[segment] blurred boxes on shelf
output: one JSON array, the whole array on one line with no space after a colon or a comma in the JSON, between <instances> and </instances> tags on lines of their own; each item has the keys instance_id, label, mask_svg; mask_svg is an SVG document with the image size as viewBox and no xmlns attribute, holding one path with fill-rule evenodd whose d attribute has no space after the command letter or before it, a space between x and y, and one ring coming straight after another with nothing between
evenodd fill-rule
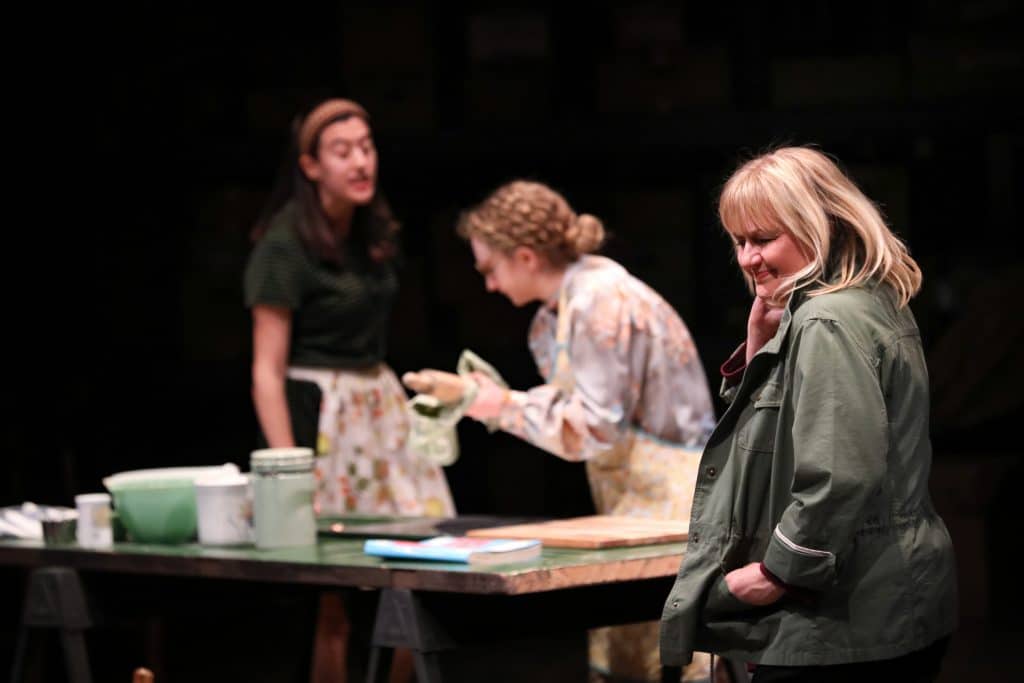
<instances>
[{"instance_id":1,"label":"blurred boxes on shelf","mask_svg":"<svg viewBox=\"0 0 1024 683\"><path fill-rule=\"evenodd\" d=\"M911 91L912 99L925 101L999 94L1014 90L1019 94L1024 90L1024 48L1018 36L1003 35L998 32L981 32L969 33L961 30L953 34L935 32L912 35L909 39Z\"/></svg>"},{"instance_id":2,"label":"blurred boxes on shelf","mask_svg":"<svg viewBox=\"0 0 1024 683\"><path fill-rule=\"evenodd\" d=\"M842 57L813 56L798 59L782 58L774 60L771 65L773 105L783 108L847 103L861 105L865 104L899 102L908 98L908 76L905 61L900 54Z\"/></svg>"},{"instance_id":3,"label":"blurred boxes on shelf","mask_svg":"<svg viewBox=\"0 0 1024 683\"><path fill-rule=\"evenodd\" d=\"M434 39L427 10L420 6L405 6L383 9L370 7L346 6L341 13L341 39L339 60L350 96L365 106L371 115L375 126L385 131L424 131L436 128L437 111L435 77L437 72ZM387 45L381 45L381 36L387 36Z\"/></svg>"},{"instance_id":4,"label":"blurred boxes on shelf","mask_svg":"<svg viewBox=\"0 0 1024 683\"><path fill-rule=\"evenodd\" d=\"M660 62L640 59L618 60L598 66L598 111L603 114L666 114L688 110L728 106L732 97L731 74L727 55L723 47L701 51L689 50L675 56L670 61Z\"/></svg>"},{"instance_id":5,"label":"blurred boxes on shelf","mask_svg":"<svg viewBox=\"0 0 1024 683\"><path fill-rule=\"evenodd\" d=\"M466 122L476 124L497 124L544 123L550 118L552 111L552 81L549 67L546 62L538 63L478 65L471 67L464 84L465 92L464 111Z\"/></svg>"},{"instance_id":6,"label":"blurred boxes on shelf","mask_svg":"<svg viewBox=\"0 0 1024 683\"><path fill-rule=\"evenodd\" d=\"M464 114L469 123L496 123L541 122L551 115L553 98L551 28L548 16L544 11L529 9L495 9L476 12L469 17L466 25L467 71L464 87Z\"/></svg>"},{"instance_id":7,"label":"blurred boxes on shelf","mask_svg":"<svg viewBox=\"0 0 1024 683\"><path fill-rule=\"evenodd\" d=\"M550 23L546 13L535 9L493 9L474 13L470 16L467 23L467 43L469 61L474 64L519 62L524 61L540 61L548 59L551 53L551 36Z\"/></svg>"},{"instance_id":8,"label":"blurred boxes on shelf","mask_svg":"<svg viewBox=\"0 0 1024 683\"><path fill-rule=\"evenodd\" d=\"M725 45L710 47L687 44L681 7L641 5L616 8L612 23L613 51L607 54L598 68L597 110L606 115L640 114L667 114L684 110L727 106L732 100L732 76Z\"/></svg>"}]
</instances>

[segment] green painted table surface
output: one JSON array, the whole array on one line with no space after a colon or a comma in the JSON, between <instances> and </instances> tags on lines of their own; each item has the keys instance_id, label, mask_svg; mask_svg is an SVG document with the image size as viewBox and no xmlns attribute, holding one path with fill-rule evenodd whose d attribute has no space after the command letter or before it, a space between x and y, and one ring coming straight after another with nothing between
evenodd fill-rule
<instances>
[{"instance_id":1,"label":"green painted table surface","mask_svg":"<svg viewBox=\"0 0 1024 683\"><path fill-rule=\"evenodd\" d=\"M195 544L173 545L116 544L110 550L88 550L75 545L45 546L42 541L0 540L0 564L30 567L67 566L80 570L308 584L455 592L463 593L515 595L620 582L676 576L685 546L684 542L600 550L544 548L540 558L522 563L481 567L466 564L385 560L362 553L362 539L337 539L321 537L316 546L262 551L253 547L217 548Z\"/></svg>"},{"instance_id":2,"label":"green painted table surface","mask_svg":"<svg viewBox=\"0 0 1024 683\"><path fill-rule=\"evenodd\" d=\"M93 596L149 595L141 585L162 577L228 580L242 590L272 582L284 587L303 586L374 588L376 607L371 625L374 647L408 647L432 674L428 681L454 681L552 681L587 679L585 628L657 620L682 558L685 542L596 550L544 548L539 559L514 564L481 566L452 563L394 561L363 554L363 538L320 536L316 547L271 550L250 547L220 548L189 544L173 546L121 543L108 550L88 550L75 545L47 546L41 541L0 540L0 564L30 571L45 567L67 567L94 577L84 583ZM135 610L146 601L130 598L128 602ZM109 580L121 575L132 581ZM355 597L371 595L360 590ZM216 593L223 600L223 586Z\"/></svg>"}]
</instances>

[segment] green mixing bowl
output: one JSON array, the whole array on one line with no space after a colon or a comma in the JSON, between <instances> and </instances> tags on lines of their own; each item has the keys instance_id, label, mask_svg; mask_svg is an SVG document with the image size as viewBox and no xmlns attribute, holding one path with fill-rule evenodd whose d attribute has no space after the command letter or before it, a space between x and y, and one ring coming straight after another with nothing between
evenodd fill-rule
<instances>
[{"instance_id":1,"label":"green mixing bowl","mask_svg":"<svg viewBox=\"0 0 1024 683\"><path fill-rule=\"evenodd\" d=\"M195 482L198 477L217 475L237 475L239 471L235 464L228 463L220 466L198 467L177 467L136 470L116 473L103 479L103 483L112 496L116 514L128 534L128 540L140 543L175 544L195 539L197 528L197 511Z\"/></svg>"},{"instance_id":2,"label":"green mixing bowl","mask_svg":"<svg viewBox=\"0 0 1024 683\"><path fill-rule=\"evenodd\" d=\"M118 515L126 530L130 541L141 543L172 544L184 543L195 538L197 527L197 512L194 480L190 478L125 482L109 487Z\"/></svg>"}]
</instances>

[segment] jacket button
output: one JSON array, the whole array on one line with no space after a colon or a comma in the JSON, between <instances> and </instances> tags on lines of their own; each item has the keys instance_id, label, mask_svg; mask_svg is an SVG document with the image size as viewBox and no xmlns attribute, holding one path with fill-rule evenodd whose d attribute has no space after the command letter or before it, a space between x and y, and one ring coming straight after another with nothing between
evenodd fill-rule
<instances>
[{"instance_id":1,"label":"jacket button","mask_svg":"<svg viewBox=\"0 0 1024 683\"><path fill-rule=\"evenodd\" d=\"M717 476L717 468L713 466L709 466L706 470L706 474L708 478L712 479Z\"/></svg>"},{"instance_id":2,"label":"jacket button","mask_svg":"<svg viewBox=\"0 0 1024 683\"><path fill-rule=\"evenodd\" d=\"M699 535L696 531L689 536L689 541L692 543L697 544L699 541Z\"/></svg>"},{"instance_id":3,"label":"jacket button","mask_svg":"<svg viewBox=\"0 0 1024 683\"><path fill-rule=\"evenodd\" d=\"M679 603L678 600L674 600L672 603L672 607L674 608L678 608Z\"/></svg>"}]
</instances>

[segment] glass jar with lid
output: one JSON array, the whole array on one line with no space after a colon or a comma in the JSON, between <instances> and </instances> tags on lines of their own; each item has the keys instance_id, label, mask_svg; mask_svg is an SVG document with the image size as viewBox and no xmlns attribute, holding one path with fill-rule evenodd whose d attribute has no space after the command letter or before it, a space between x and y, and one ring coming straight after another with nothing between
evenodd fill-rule
<instances>
[{"instance_id":1,"label":"glass jar with lid","mask_svg":"<svg viewBox=\"0 0 1024 683\"><path fill-rule=\"evenodd\" d=\"M314 451L309 448L267 448L253 451L250 458L253 501L253 522L256 547L264 549L316 545L316 523L313 502L315 486L313 471Z\"/></svg>"}]
</instances>

